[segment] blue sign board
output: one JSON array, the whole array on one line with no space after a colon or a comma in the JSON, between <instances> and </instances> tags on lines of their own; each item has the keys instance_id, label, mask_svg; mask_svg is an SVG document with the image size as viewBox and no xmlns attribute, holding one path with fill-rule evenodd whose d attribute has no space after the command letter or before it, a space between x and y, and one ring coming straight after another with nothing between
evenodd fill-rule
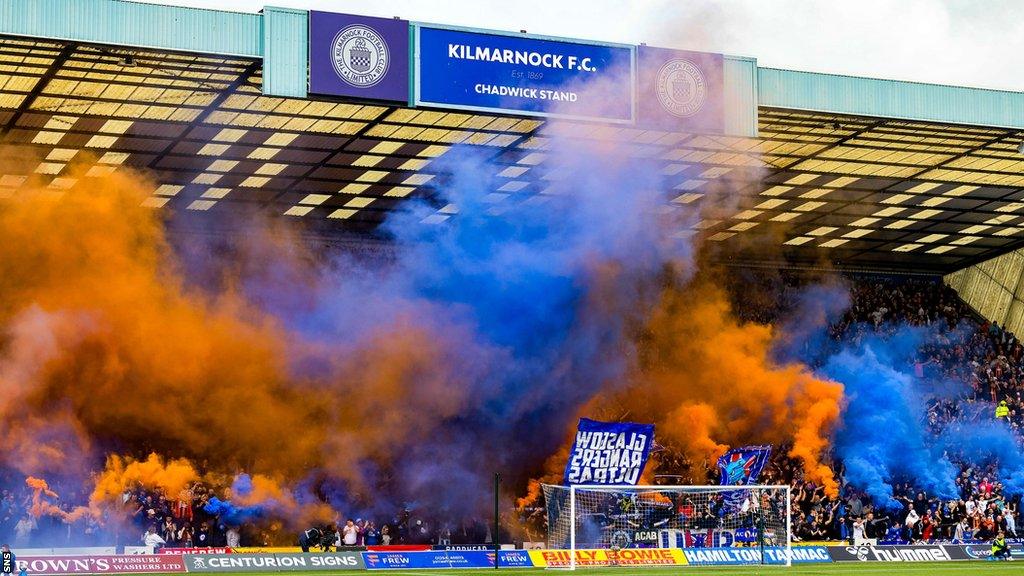
<instances>
[{"instance_id":1,"label":"blue sign board","mask_svg":"<svg viewBox=\"0 0 1024 576\"><path fill-rule=\"evenodd\" d=\"M714 565L785 564L789 555L793 564L802 563L826 563L832 561L827 549L821 546L792 547L789 551L781 547L772 546L764 548L764 557L762 563L761 548L757 547L705 548L688 548L682 549L689 565Z\"/></svg>"},{"instance_id":2,"label":"blue sign board","mask_svg":"<svg viewBox=\"0 0 1024 576\"><path fill-rule=\"evenodd\" d=\"M623 123L632 122L634 115L634 47L592 44L417 26L417 73L416 104L431 106L596 120Z\"/></svg>"},{"instance_id":3,"label":"blue sign board","mask_svg":"<svg viewBox=\"0 0 1024 576\"><path fill-rule=\"evenodd\" d=\"M392 569L483 568L494 567L494 551L473 550L459 551L451 550L427 551L393 552L363 552L363 558L367 569L373 570ZM533 567L527 551L501 551L501 567Z\"/></svg>"},{"instance_id":4,"label":"blue sign board","mask_svg":"<svg viewBox=\"0 0 1024 576\"><path fill-rule=\"evenodd\" d=\"M533 567L534 565L527 551L525 550L504 550L500 552L500 567Z\"/></svg>"}]
</instances>

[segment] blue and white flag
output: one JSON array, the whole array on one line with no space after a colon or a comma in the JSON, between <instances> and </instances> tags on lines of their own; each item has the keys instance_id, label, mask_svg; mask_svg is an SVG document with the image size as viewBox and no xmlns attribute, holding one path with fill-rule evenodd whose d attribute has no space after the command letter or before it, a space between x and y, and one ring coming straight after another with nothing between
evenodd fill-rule
<instances>
[{"instance_id":1,"label":"blue and white flag","mask_svg":"<svg viewBox=\"0 0 1024 576\"><path fill-rule=\"evenodd\" d=\"M768 462L771 454L771 446L766 445L762 446L749 446L731 449L719 458L717 464L720 470L721 478L721 485L751 485L756 484L760 473ZM747 491L734 491L725 493L725 497L728 507L733 510L738 509L747 496Z\"/></svg>"},{"instance_id":2,"label":"blue and white flag","mask_svg":"<svg viewBox=\"0 0 1024 576\"><path fill-rule=\"evenodd\" d=\"M637 485L650 453L654 438L654 424L610 423L580 418L576 436L565 470L564 484Z\"/></svg>"}]
</instances>

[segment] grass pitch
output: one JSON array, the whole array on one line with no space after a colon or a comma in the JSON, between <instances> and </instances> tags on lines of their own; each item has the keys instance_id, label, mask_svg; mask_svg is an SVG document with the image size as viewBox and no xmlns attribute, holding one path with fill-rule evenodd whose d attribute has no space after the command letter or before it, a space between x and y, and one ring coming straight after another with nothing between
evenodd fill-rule
<instances>
[{"instance_id":1,"label":"grass pitch","mask_svg":"<svg viewBox=\"0 0 1024 576\"><path fill-rule=\"evenodd\" d=\"M919 576L1019 575L1024 574L1024 563L1000 561L957 561L951 562L917 563L883 563L875 562L832 564L806 564L789 567L741 566L720 567L704 566L650 567L598 567L578 568L574 574L581 576L663 576L673 575L714 576L793 576L896 575ZM505 569L401 570L378 570L379 576L442 576L446 574L455 576L539 576L569 572L562 570L548 570L537 568L509 568ZM281 576L352 576L365 571L341 571L281 572ZM268 576L269 572L234 572L221 574L231 576Z\"/></svg>"}]
</instances>

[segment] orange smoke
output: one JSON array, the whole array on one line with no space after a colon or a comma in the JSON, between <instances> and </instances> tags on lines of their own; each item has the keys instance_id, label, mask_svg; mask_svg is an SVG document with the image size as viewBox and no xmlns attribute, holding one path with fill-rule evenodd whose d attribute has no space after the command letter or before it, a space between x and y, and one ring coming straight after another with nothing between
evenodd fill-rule
<instances>
[{"instance_id":1,"label":"orange smoke","mask_svg":"<svg viewBox=\"0 0 1024 576\"><path fill-rule=\"evenodd\" d=\"M838 484L831 469L823 460L830 435L839 418L843 391L842 384L817 378L801 364L776 364L771 353L775 335L770 326L739 322L732 313L725 292L704 276L687 283L672 284L662 289L656 306L639 320L636 360L627 381L614 392L597 394L581 409L579 416L624 415L626 420L655 423L658 442L679 448L698 471L713 469L718 457L731 447L752 444L791 445L788 455L802 461L807 478L823 484L830 497L838 494ZM548 459L543 482L559 483L573 436L567 435L566 447ZM520 507L539 501L540 481L531 481L527 494L516 502ZM652 476L650 466L645 471L645 479Z\"/></svg>"},{"instance_id":2,"label":"orange smoke","mask_svg":"<svg viewBox=\"0 0 1024 576\"><path fill-rule=\"evenodd\" d=\"M27 352L0 359L19 362L0 371L0 388L13 393L1 401L0 415L15 411L51 423L60 419L68 421L66 436L49 447L60 461L71 451L90 449L93 438L116 438L131 446L149 446L161 452L216 460L224 465L250 464L299 473L313 462L319 437L316 428L294 438L293 432L306 426L319 401L288 385L285 367L287 337L266 317L255 311L230 290L212 297L186 289L167 245L159 213L140 205L153 186L132 173L120 172L99 179L74 168L68 176L78 183L58 198L48 189L20 190L0 212L0 325L16 325ZM20 445L18 427L11 426L0 442L0 448Z\"/></svg>"},{"instance_id":3,"label":"orange smoke","mask_svg":"<svg viewBox=\"0 0 1024 576\"><path fill-rule=\"evenodd\" d=\"M141 206L154 187L146 178L125 169L100 177L89 176L86 167L70 166L64 176L75 185L59 194L42 185L25 184L0 210L0 329L7 336L0 344L0 447L25 474L81 474L106 457L106 469L97 476L92 501L110 503L136 482L174 496L201 474L229 478L242 469L286 485L314 470L326 470L368 498L376 488L359 464L368 460L386 470L400 460L404 448L429 437L439 421L457 415L472 400L459 379L479 376L459 364L459 335L436 334L407 319L379 326L368 342L330 346L311 343L286 330L237 291L241 270L228 267L214 292L187 286L166 237L160 212ZM277 228L256 226L254 244L272 254L250 254L253 266L289 266L295 289L315 294L320 262L306 256L303 246ZM289 361L309 359L328 370L314 381L291 375ZM96 453L105 440L147 451L119 457ZM286 506L304 516L325 516L325 510Z\"/></svg>"},{"instance_id":4,"label":"orange smoke","mask_svg":"<svg viewBox=\"0 0 1024 576\"><path fill-rule=\"evenodd\" d=\"M381 325L365 340L337 345L315 345L292 333L238 292L238 270L228 270L216 291L188 286L166 238L161 213L141 206L154 187L147 179L124 169L102 177L91 177L87 168L71 166L61 176L74 185L60 193L39 184L22 187L0 209L0 451L26 474L81 473L107 456L97 450L111 444L132 447L134 454L109 457L93 488L92 501L102 507L138 483L175 497L201 474L213 472L226 477L241 469L254 473L254 488L282 503L282 509L307 514L282 487L319 469L344 482L355 497L372 498L376 481L401 467L404 454L429 442L446 447L458 439L443 436L443 423L473 410L481 400L470 383L487 380L483 359L466 359L463 345L474 340L471 327L436 329L422 317L451 315L450 308L418 303L414 314ZM593 399L591 407L622 406L632 420L657 422L659 437L672 439L694 457L713 457L734 443L794 441L793 455L803 459L811 476L828 482L830 475L820 461L824 439L838 412L839 385L817 380L799 365L776 366L770 361L771 329L732 321L724 298L717 290L665 289L655 310L639 312L636 364L626 383ZM316 261L288 257L298 294L316 294ZM317 377L296 377L291 361L309 358L323 370ZM274 235L266 244L302 252L298 245ZM630 303L614 302L604 311L619 315ZM383 472L366 478L367 467ZM414 486L408 490L452 489Z\"/></svg>"},{"instance_id":5,"label":"orange smoke","mask_svg":"<svg viewBox=\"0 0 1024 576\"><path fill-rule=\"evenodd\" d=\"M26 485L33 490L36 495L45 495L52 498L57 498L58 496L56 493L50 490L48 484L45 480L29 476L26 479Z\"/></svg>"},{"instance_id":6,"label":"orange smoke","mask_svg":"<svg viewBox=\"0 0 1024 576\"><path fill-rule=\"evenodd\" d=\"M90 502L97 504L113 501L119 501L123 493L138 486L142 486L150 490L158 490L171 497L175 497L200 477L191 463L183 459L170 460L166 462L156 454L150 454L146 460L138 461L113 455L108 458L106 468L96 479Z\"/></svg>"},{"instance_id":7,"label":"orange smoke","mask_svg":"<svg viewBox=\"0 0 1024 576\"><path fill-rule=\"evenodd\" d=\"M44 499L44 497L59 499L59 495L50 489L47 482L42 479L29 476L25 479L27 486L33 490L32 502L29 512L33 517L38 518L44 515L56 516L67 523L73 523L84 518L91 513L90 509L85 507L76 507L70 511L66 511Z\"/></svg>"},{"instance_id":8,"label":"orange smoke","mask_svg":"<svg viewBox=\"0 0 1024 576\"><path fill-rule=\"evenodd\" d=\"M725 294L706 280L697 280L684 287L672 286L663 290L659 304L645 321L640 339L639 360L631 386L608 401L629 411L631 419L656 422L659 439L680 446L692 461L713 463L728 447L754 443L781 444L792 443L791 456L802 459L808 478L824 484L829 494L836 495L838 486L830 469L821 461L832 429L839 416L843 389L840 384L815 377L805 365L776 363L772 358L773 332L770 326L739 322L733 317Z\"/></svg>"},{"instance_id":9,"label":"orange smoke","mask_svg":"<svg viewBox=\"0 0 1024 576\"><path fill-rule=\"evenodd\" d=\"M321 502L300 504L292 493L276 479L260 474L251 475L251 489L241 493L229 490L227 495L233 504L244 507L258 506L267 510L272 517L286 519L290 527L294 529L300 529L307 526L311 523L325 523L335 521L336 512L328 505Z\"/></svg>"}]
</instances>

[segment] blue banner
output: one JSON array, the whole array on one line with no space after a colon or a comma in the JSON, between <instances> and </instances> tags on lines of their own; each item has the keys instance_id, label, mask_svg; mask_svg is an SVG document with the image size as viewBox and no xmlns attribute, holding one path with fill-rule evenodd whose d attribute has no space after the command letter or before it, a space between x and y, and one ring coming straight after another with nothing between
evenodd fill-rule
<instances>
[{"instance_id":1,"label":"blue banner","mask_svg":"<svg viewBox=\"0 0 1024 576\"><path fill-rule=\"evenodd\" d=\"M792 556L792 564L805 563L826 563L832 561L827 549L823 546L808 546L792 547L788 553L784 547L764 547L764 557L762 562L761 548L757 547L709 548L692 548L682 549L689 565L737 565L760 564L780 565L786 563L787 556Z\"/></svg>"},{"instance_id":2,"label":"blue banner","mask_svg":"<svg viewBox=\"0 0 1024 576\"><path fill-rule=\"evenodd\" d=\"M610 423L581 418L565 470L564 484L636 485L639 480L649 455L654 438L654 424Z\"/></svg>"},{"instance_id":3,"label":"blue banner","mask_svg":"<svg viewBox=\"0 0 1024 576\"><path fill-rule=\"evenodd\" d=\"M634 89L633 48L580 43L446 29L417 27L418 66L416 104L500 112L507 111L530 115L556 116L629 123L634 117Z\"/></svg>"},{"instance_id":4,"label":"blue banner","mask_svg":"<svg viewBox=\"0 0 1024 576\"><path fill-rule=\"evenodd\" d=\"M433 551L387 552L362 552L366 568L370 570L403 569L494 568L494 551L472 550L464 551ZM520 550L501 551L501 567L532 567L533 565L527 552Z\"/></svg>"},{"instance_id":5,"label":"blue banner","mask_svg":"<svg viewBox=\"0 0 1024 576\"><path fill-rule=\"evenodd\" d=\"M525 550L508 550L506 551L501 551L500 556L501 560L500 567L533 567L534 565L527 551Z\"/></svg>"},{"instance_id":6,"label":"blue banner","mask_svg":"<svg viewBox=\"0 0 1024 576\"><path fill-rule=\"evenodd\" d=\"M771 446L748 446L731 449L718 459L717 464L720 470L721 485L730 485L739 486L756 484L759 475L769 460L771 453ZM729 510L735 510L740 509L748 494L748 491L733 491L724 494Z\"/></svg>"},{"instance_id":7,"label":"blue banner","mask_svg":"<svg viewBox=\"0 0 1024 576\"><path fill-rule=\"evenodd\" d=\"M663 548L727 548L737 546L749 546L758 543L758 533L755 527L748 526L735 529L721 529L717 528L697 529L672 529L659 531L658 545Z\"/></svg>"}]
</instances>

